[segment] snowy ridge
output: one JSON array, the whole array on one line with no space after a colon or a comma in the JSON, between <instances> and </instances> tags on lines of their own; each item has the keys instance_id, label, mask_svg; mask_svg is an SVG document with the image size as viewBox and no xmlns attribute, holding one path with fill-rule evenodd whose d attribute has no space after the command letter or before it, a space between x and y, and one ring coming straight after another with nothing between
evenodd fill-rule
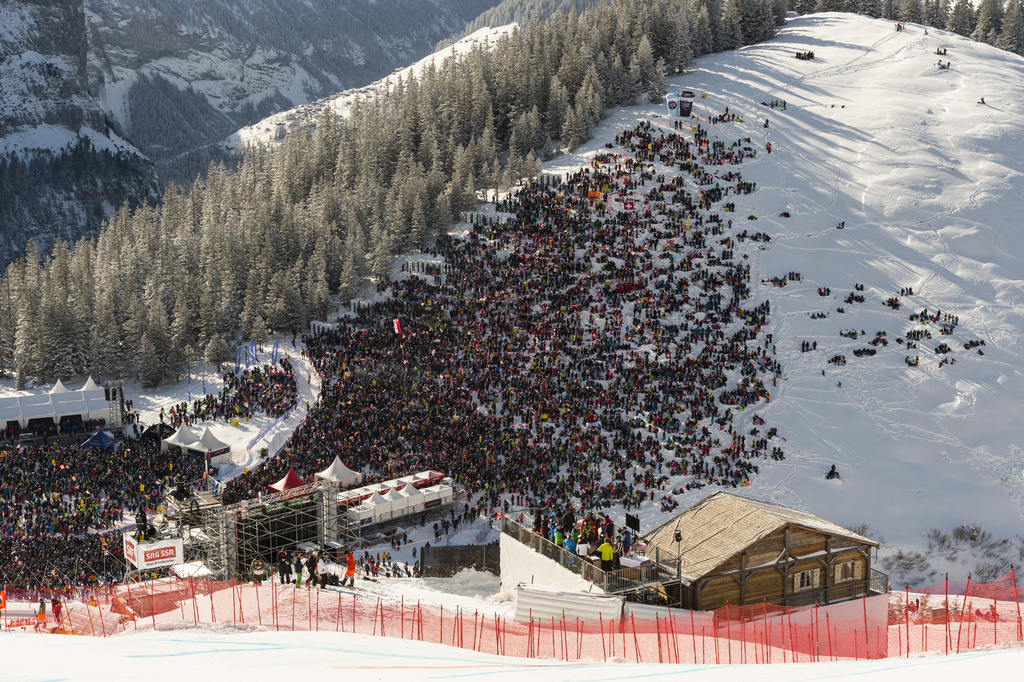
<instances>
[{"instance_id":1,"label":"snowy ridge","mask_svg":"<svg viewBox=\"0 0 1024 682\"><path fill-rule=\"evenodd\" d=\"M284 133L294 127L303 126L313 127L317 119L327 107L332 108L336 115L344 118L357 98L372 98L375 93L393 84L399 78L405 80L431 65L438 66L449 56L467 53L477 44L493 45L504 35L515 29L515 23L500 27L480 29L450 46L426 57L408 67L396 70L392 75L367 86L348 90L315 102L272 115L253 125L243 128L227 138L223 143L227 148L246 147L255 144L267 144L280 140Z\"/></svg>"}]
</instances>

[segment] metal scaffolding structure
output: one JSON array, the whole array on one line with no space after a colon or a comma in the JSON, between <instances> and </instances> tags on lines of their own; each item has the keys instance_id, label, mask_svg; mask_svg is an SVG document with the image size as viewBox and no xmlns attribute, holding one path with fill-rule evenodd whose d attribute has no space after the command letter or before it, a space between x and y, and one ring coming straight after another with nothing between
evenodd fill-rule
<instances>
[{"instance_id":1,"label":"metal scaffolding structure","mask_svg":"<svg viewBox=\"0 0 1024 682\"><path fill-rule=\"evenodd\" d=\"M329 483L320 480L289 490L239 502L224 509L225 563L230 576L248 577L255 558L261 558L267 566L275 564L282 550L293 551L307 551L315 549L330 554L336 554L356 545L359 540L359 526L349 524L338 512L337 489Z\"/></svg>"},{"instance_id":2,"label":"metal scaffolding structure","mask_svg":"<svg viewBox=\"0 0 1024 682\"><path fill-rule=\"evenodd\" d=\"M113 381L106 381L104 385L105 397L108 404L108 418L106 426L107 430L112 432L119 431L123 425L124 391L124 384L123 380L115 380Z\"/></svg>"},{"instance_id":3,"label":"metal scaffolding structure","mask_svg":"<svg viewBox=\"0 0 1024 682\"><path fill-rule=\"evenodd\" d=\"M185 563L196 562L209 570L213 579L249 578L254 560L258 557L267 565L275 565L282 551L322 551L328 560L341 558L341 554L359 545L361 525L349 521L347 515L340 512L337 489L328 482L319 480L279 493L275 493L225 506L209 492L194 494L184 501L178 501L169 495L165 501L166 519L158 525L159 539L182 538Z\"/></svg>"}]
</instances>

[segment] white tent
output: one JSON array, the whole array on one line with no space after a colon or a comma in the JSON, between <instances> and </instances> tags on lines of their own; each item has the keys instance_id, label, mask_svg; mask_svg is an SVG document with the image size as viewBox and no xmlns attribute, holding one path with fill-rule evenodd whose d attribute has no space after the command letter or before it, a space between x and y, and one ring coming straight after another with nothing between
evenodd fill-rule
<instances>
[{"instance_id":1,"label":"white tent","mask_svg":"<svg viewBox=\"0 0 1024 682\"><path fill-rule=\"evenodd\" d=\"M77 391L72 392L66 390L62 392L51 392L50 397L54 410L55 416L59 417L73 415L80 415L83 420L91 418L89 409L81 392ZM104 409L103 414L105 416L109 410Z\"/></svg>"},{"instance_id":2,"label":"white tent","mask_svg":"<svg viewBox=\"0 0 1024 682\"><path fill-rule=\"evenodd\" d=\"M450 503L454 500L454 491L450 486L442 485L436 485L421 489L424 496L424 502L427 507L433 507Z\"/></svg>"},{"instance_id":3,"label":"white tent","mask_svg":"<svg viewBox=\"0 0 1024 682\"><path fill-rule=\"evenodd\" d=\"M399 493L394 487L382 497L391 504L392 511L398 513L397 515L403 515L408 504L408 498Z\"/></svg>"},{"instance_id":4,"label":"white tent","mask_svg":"<svg viewBox=\"0 0 1024 682\"><path fill-rule=\"evenodd\" d=\"M53 419L56 415L53 405L48 394L40 394L36 395L26 395L18 396L18 401L21 409L22 417L26 420L30 420L36 418L48 418Z\"/></svg>"},{"instance_id":5,"label":"white tent","mask_svg":"<svg viewBox=\"0 0 1024 682\"><path fill-rule=\"evenodd\" d=\"M223 451L229 449L230 445L220 440L214 435L208 426L199 439L199 443L193 446L189 446L191 449L200 450L210 453L214 453Z\"/></svg>"},{"instance_id":6,"label":"white tent","mask_svg":"<svg viewBox=\"0 0 1024 682\"><path fill-rule=\"evenodd\" d=\"M183 423L175 433L161 442L161 451L167 451L170 446L175 446L183 448L195 449L200 440L200 436L191 431L188 426Z\"/></svg>"},{"instance_id":7,"label":"white tent","mask_svg":"<svg viewBox=\"0 0 1024 682\"><path fill-rule=\"evenodd\" d=\"M398 493L407 499L407 504L406 508L409 513L418 512L424 510L425 499L422 491L416 488L412 485L407 485Z\"/></svg>"},{"instance_id":8,"label":"white tent","mask_svg":"<svg viewBox=\"0 0 1024 682\"><path fill-rule=\"evenodd\" d=\"M90 389L87 381L87 385L79 392L84 398L91 419L106 417L109 413L109 403L106 399L105 393L103 389L94 387Z\"/></svg>"},{"instance_id":9,"label":"white tent","mask_svg":"<svg viewBox=\"0 0 1024 682\"><path fill-rule=\"evenodd\" d=\"M379 492L375 492L372 496L366 500L365 505L370 505L373 509L373 518L375 522L390 518L392 509L391 502L383 497Z\"/></svg>"},{"instance_id":10,"label":"white tent","mask_svg":"<svg viewBox=\"0 0 1024 682\"><path fill-rule=\"evenodd\" d=\"M363 475L350 469L341 461L339 456L336 456L334 461L327 469L315 474L315 477L323 479L332 483L337 487L346 488L361 484Z\"/></svg>"},{"instance_id":11,"label":"white tent","mask_svg":"<svg viewBox=\"0 0 1024 682\"><path fill-rule=\"evenodd\" d=\"M27 427L29 420L38 418L51 419L55 422L59 422L61 418L79 416L82 420L106 418L109 414L109 404L102 388L98 388L91 378L81 390L70 390L59 380L48 393L36 393L0 398L0 427L6 427L7 422L16 421L23 427Z\"/></svg>"},{"instance_id":12,"label":"white tent","mask_svg":"<svg viewBox=\"0 0 1024 682\"><path fill-rule=\"evenodd\" d=\"M357 523L362 524L371 523L373 519L374 506L362 502L359 506L351 508L348 512L348 518L350 523Z\"/></svg>"},{"instance_id":13,"label":"white tent","mask_svg":"<svg viewBox=\"0 0 1024 682\"><path fill-rule=\"evenodd\" d=\"M0 397L0 426L6 428L8 421L21 421L22 417L19 400L16 396Z\"/></svg>"}]
</instances>

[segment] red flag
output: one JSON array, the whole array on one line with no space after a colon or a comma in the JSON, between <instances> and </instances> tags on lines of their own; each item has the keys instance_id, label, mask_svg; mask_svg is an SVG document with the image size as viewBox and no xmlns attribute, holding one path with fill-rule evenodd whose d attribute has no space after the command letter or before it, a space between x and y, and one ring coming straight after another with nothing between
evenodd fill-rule
<instances>
[{"instance_id":1,"label":"red flag","mask_svg":"<svg viewBox=\"0 0 1024 682\"><path fill-rule=\"evenodd\" d=\"M393 321L394 329L396 334L401 334L401 327L400 320L396 317Z\"/></svg>"}]
</instances>

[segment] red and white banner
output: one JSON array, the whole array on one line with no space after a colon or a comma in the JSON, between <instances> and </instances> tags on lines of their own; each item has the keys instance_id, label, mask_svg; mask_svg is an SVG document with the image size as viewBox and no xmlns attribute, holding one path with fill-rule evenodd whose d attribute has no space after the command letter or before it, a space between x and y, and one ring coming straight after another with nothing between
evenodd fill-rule
<instances>
[{"instance_id":1,"label":"red and white banner","mask_svg":"<svg viewBox=\"0 0 1024 682\"><path fill-rule=\"evenodd\" d=\"M127 561L134 565L137 565L137 545L134 537L128 533L123 533L124 551L124 555Z\"/></svg>"},{"instance_id":2,"label":"red and white banner","mask_svg":"<svg viewBox=\"0 0 1024 682\"><path fill-rule=\"evenodd\" d=\"M396 334L401 334L401 326L400 321L397 317L393 320L394 330Z\"/></svg>"},{"instance_id":3,"label":"red and white banner","mask_svg":"<svg viewBox=\"0 0 1024 682\"><path fill-rule=\"evenodd\" d=\"M183 543L180 538L150 542L139 543L131 533L123 533L125 559L138 568L143 569L179 564L184 562Z\"/></svg>"}]
</instances>

